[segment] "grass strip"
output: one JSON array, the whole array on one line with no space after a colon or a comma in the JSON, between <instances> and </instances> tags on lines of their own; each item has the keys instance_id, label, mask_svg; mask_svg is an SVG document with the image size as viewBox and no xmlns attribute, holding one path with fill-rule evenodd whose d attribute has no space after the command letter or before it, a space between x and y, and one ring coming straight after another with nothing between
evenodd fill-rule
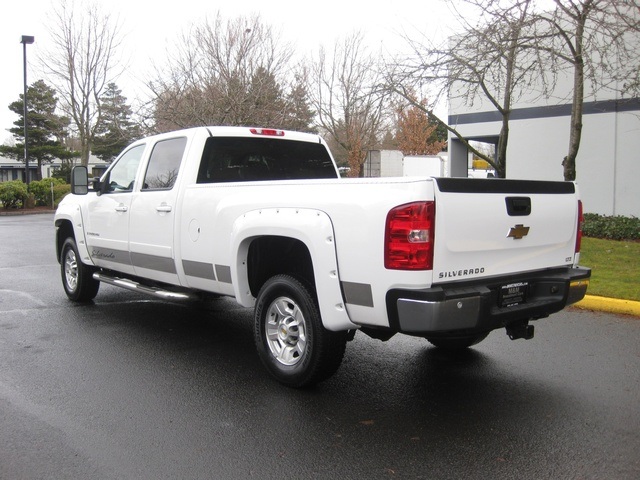
<instances>
[{"instance_id":1,"label":"grass strip","mask_svg":"<svg viewBox=\"0 0 640 480\"><path fill-rule=\"evenodd\" d=\"M580 261L581 265L592 269L592 276L587 294L636 301L640 301L640 242L607 240L595 238L589 238L583 237L582 242Z\"/></svg>"}]
</instances>

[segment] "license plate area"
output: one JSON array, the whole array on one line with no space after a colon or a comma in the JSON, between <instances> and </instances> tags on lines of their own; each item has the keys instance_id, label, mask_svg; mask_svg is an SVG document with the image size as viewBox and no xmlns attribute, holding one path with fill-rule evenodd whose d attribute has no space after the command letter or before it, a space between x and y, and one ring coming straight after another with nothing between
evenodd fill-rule
<instances>
[{"instance_id":1,"label":"license plate area","mask_svg":"<svg viewBox=\"0 0 640 480\"><path fill-rule=\"evenodd\" d=\"M506 308L516 306L526 302L529 284L528 282L520 282L501 286L500 289L498 305L502 308Z\"/></svg>"}]
</instances>

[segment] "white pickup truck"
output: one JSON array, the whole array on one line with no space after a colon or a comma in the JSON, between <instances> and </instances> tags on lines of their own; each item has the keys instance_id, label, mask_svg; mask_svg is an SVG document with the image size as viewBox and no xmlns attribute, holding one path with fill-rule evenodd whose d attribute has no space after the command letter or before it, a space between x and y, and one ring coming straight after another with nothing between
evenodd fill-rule
<instances>
[{"instance_id":1,"label":"white pickup truck","mask_svg":"<svg viewBox=\"0 0 640 480\"><path fill-rule=\"evenodd\" d=\"M254 308L256 346L264 366L279 381L294 388L314 384L331 376L341 364L346 344L358 330L383 341L398 333L423 337L439 348L466 348L484 339L494 329L505 328L511 339L533 337L531 321L548 316L585 297L591 270L579 267L581 207L575 183L461 178L419 178L341 179L325 142L317 135L269 129L234 127L200 127L144 138L127 147L101 178L89 182L86 167L74 168L71 193L61 202L55 216L56 248L64 289L71 300L84 303L96 297L101 281L174 301L214 295L232 296L242 306Z\"/></svg>"}]
</instances>

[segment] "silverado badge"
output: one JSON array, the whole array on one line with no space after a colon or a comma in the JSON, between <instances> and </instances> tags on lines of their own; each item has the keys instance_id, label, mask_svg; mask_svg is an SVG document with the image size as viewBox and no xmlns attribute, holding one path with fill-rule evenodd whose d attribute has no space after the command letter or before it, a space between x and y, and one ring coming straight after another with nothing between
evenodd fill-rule
<instances>
[{"instance_id":1,"label":"silverado badge","mask_svg":"<svg viewBox=\"0 0 640 480\"><path fill-rule=\"evenodd\" d=\"M513 227L511 227L507 236L507 238L521 239L528 234L530 227L526 227L522 224L518 224Z\"/></svg>"}]
</instances>

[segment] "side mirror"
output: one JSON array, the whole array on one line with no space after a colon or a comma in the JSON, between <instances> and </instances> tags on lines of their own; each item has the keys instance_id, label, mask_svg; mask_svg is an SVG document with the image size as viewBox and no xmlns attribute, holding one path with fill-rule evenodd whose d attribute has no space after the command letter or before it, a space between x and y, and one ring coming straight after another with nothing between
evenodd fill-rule
<instances>
[{"instance_id":1,"label":"side mirror","mask_svg":"<svg viewBox=\"0 0 640 480\"><path fill-rule=\"evenodd\" d=\"M71 179L71 193L77 195L86 195L88 192L88 170L86 166L76 166L72 168Z\"/></svg>"},{"instance_id":2,"label":"side mirror","mask_svg":"<svg viewBox=\"0 0 640 480\"><path fill-rule=\"evenodd\" d=\"M93 177L91 180L91 189L96 192L99 196L102 192L102 185L100 181L100 177Z\"/></svg>"}]
</instances>

